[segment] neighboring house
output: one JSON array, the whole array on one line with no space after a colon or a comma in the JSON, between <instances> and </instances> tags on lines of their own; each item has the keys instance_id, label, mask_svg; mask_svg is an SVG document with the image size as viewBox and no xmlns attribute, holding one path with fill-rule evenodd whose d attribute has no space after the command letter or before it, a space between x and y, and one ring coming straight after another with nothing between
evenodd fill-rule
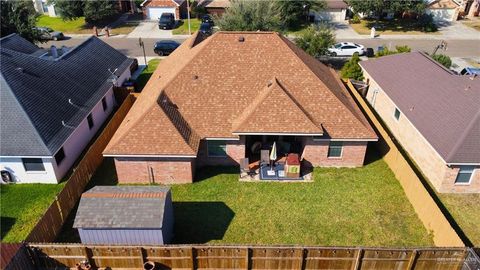
<instances>
[{"instance_id":1,"label":"neighboring house","mask_svg":"<svg viewBox=\"0 0 480 270\"><path fill-rule=\"evenodd\" d=\"M311 15L315 16L315 21L321 21L340 22L344 22L346 19L348 9L348 5L342 0L326 0L326 9L322 11L318 12L310 12Z\"/></svg>"},{"instance_id":2,"label":"neighboring house","mask_svg":"<svg viewBox=\"0 0 480 270\"><path fill-rule=\"evenodd\" d=\"M0 64L1 68L0 129L0 168L9 172L16 183L56 183L62 179L116 106L113 90L112 75L110 71L114 71L117 77L116 84L121 85L123 81L130 77L130 67L133 61L97 38L91 37L76 47L69 49L63 47L59 50L53 46L50 50L41 49L16 34L12 34L0 39L1 55Z\"/></svg>"},{"instance_id":3,"label":"neighboring house","mask_svg":"<svg viewBox=\"0 0 480 270\"><path fill-rule=\"evenodd\" d=\"M208 14L217 15L222 15L229 6L230 8L230 1L228 0L200 0L197 6L204 7L206 11Z\"/></svg>"},{"instance_id":4,"label":"neighboring house","mask_svg":"<svg viewBox=\"0 0 480 270\"><path fill-rule=\"evenodd\" d=\"M74 222L73 227L77 229L82 243L96 245L102 244L119 245L161 245L170 243L173 235L173 228L174 220L172 198L170 188L159 186L96 186L82 194Z\"/></svg>"},{"instance_id":5,"label":"neighboring house","mask_svg":"<svg viewBox=\"0 0 480 270\"><path fill-rule=\"evenodd\" d=\"M57 16L57 12L54 4L50 4L49 5L48 0L32 0L34 4L34 7L37 13L47 15L51 17L55 17Z\"/></svg>"},{"instance_id":6,"label":"neighboring house","mask_svg":"<svg viewBox=\"0 0 480 270\"><path fill-rule=\"evenodd\" d=\"M439 192L480 192L480 79L469 76L456 75L423 53L414 52L381 57L381 58L360 62L369 87L366 98L396 138Z\"/></svg>"},{"instance_id":7,"label":"neighboring house","mask_svg":"<svg viewBox=\"0 0 480 270\"><path fill-rule=\"evenodd\" d=\"M141 5L145 18L149 20L157 20L161 17L162 13L173 13L176 20L180 20L186 16L187 8L187 0L145 0Z\"/></svg>"},{"instance_id":8,"label":"neighboring house","mask_svg":"<svg viewBox=\"0 0 480 270\"><path fill-rule=\"evenodd\" d=\"M457 20L460 9L460 3L456 0L427 0L428 4L426 10L426 14L432 14L435 21L440 22L452 22Z\"/></svg>"},{"instance_id":9,"label":"neighboring house","mask_svg":"<svg viewBox=\"0 0 480 270\"><path fill-rule=\"evenodd\" d=\"M282 35L270 32L218 32L205 40L196 35L187 40L167 58L162 61L105 150L103 156L114 157L119 182L154 183L185 183L192 182L196 168L207 166L238 166L240 160L248 156L252 162L256 159L254 145L258 142L288 142L309 166L357 167L363 165L368 142L378 140L376 135L334 71L307 54Z\"/></svg>"},{"instance_id":10,"label":"neighboring house","mask_svg":"<svg viewBox=\"0 0 480 270\"><path fill-rule=\"evenodd\" d=\"M461 9L464 13L467 18L471 18L479 16L480 10L480 0L463 0L462 6Z\"/></svg>"}]
</instances>

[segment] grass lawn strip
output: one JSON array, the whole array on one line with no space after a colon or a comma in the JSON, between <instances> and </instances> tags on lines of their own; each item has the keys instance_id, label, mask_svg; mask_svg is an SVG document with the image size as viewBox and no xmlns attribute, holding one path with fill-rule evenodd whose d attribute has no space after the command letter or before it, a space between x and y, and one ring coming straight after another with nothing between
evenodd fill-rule
<instances>
[{"instance_id":1,"label":"grass lawn strip","mask_svg":"<svg viewBox=\"0 0 480 270\"><path fill-rule=\"evenodd\" d=\"M188 22L185 18L185 20L181 21L177 27L172 31L173 35L187 35L189 34L188 29ZM199 28L201 23L201 20L196 18L193 18L189 21L191 21L191 32L192 34L197 31L198 31Z\"/></svg>"},{"instance_id":2,"label":"grass lawn strip","mask_svg":"<svg viewBox=\"0 0 480 270\"><path fill-rule=\"evenodd\" d=\"M140 91L145 87L145 86L151 76L156 69L161 60L162 59L153 59L149 61L148 62L148 67L143 70L138 77L136 81L136 86L139 92Z\"/></svg>"},{"instance_id":3,"label":"grass lawn strip","mask_svg":"<svg viewBox=\"0 0 480 270\"><path fill-rule=\"evenodd\" d=\"M85 21L85 17L80 17L74 20L68 20L64 21L61 17L50 17L46 15L40 15L37 20L37 26L42 27L50 27L55 31L59 31L68 34L93 34L92 26L88 25ZM138 25L138 21L131 21L127 20L125 23L111 29L111 35L128 34ZM99 33L105 25L97 25L98 31Z\"/></svg>"},{"instance_id":4,"label":"grass lawn strip","mask_svg":"<svg viewBox=\"0 0 480 270\"><path fill-rule=\"evenodd\" d=\"M398 19L394 19L392 20L381 20L377 21L373 20L361 20L361 23L357 24L349 24L358 34L365 35L370 35L371 29L374 26L377 34L384 35L426 35L424 34L433 35L437 35L441 33L437 32L426 32L422 31L421 27L416 20Z\"/></svg>"}]
</instances>

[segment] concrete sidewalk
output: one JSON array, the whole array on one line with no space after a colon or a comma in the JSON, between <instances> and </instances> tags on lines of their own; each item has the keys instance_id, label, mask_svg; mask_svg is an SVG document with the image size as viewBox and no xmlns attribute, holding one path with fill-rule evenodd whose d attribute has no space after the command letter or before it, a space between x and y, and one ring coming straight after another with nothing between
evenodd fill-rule
<instances>
[{"instance_id":1,"label":"concrete sidewalk","mask_svg":"<svg viewBox=\"0 0 480 270\"><path fill-rule=\"evenodd\" d=\"M480 40L480 32L474 29L464 25L460 22L454 22L439 26L439 31L434 34L410 35L393 34L387 35L379 35L373 39L387 40L399 40L403 39L408 40ZM356 32L348 23L335 23L334 27L337 39L372 39L369 35L361 35Z\"/></svg>"}]
</instances>

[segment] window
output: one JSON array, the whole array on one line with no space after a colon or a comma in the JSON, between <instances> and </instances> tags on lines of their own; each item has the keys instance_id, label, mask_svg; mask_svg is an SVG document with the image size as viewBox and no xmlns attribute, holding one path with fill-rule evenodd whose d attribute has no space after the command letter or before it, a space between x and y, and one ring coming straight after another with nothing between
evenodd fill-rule
<instances>
[{"instance_id":1,"label":"window","mask_svg":"<svg viewBox=\"0 0 480 270\"><path fill-rule=\"evenodd\" d=\"M394 118L398 121L400 117L401 114L399 110L397 109L399 108L395 108L394 114Z\"/></svg>"},{"instance_id":2,"label":"window","mask_svg":"<svg viewBox=\"0 0 480 270\"><path fill-rule=\"evenodd\" d=\"M211 157L225 157L227 156L226 149L226 142L222 140L209 140L211 141L207 141L208 152L208 156Z\"/></svg>"},{"instance_id":3,"label":"window","mask_svg":"<svg viewBox=\"0 0 480 270\"><path fill-rule=\"evenodd\" d=\"M65 153L63 147L55 154L54 158L58 166L63 161L65 157Z\"/></svg>"},{"instance_id":4,"label":"window","mask_svg":"<svg viewBox=\"0 0 480 270\"><path fill-rule=\"evenodd\" d=\"M45 168L43 162L41 158L22 158L23 166L24 164L25 171L29 172L30 171L45 171Z\"/></svg>"},{"instance_id":5,"label":"window","mask_svg":"<svg viewBox=\"0 0 480 270\"><path fill-rule=\"evenodd\" d=\"M87 118L89 129L92 129L94 125L92 114L89 114Z\"/></svg>"},{"instance_id":6,"label":"window","mask_svg":"<svg viewBox=\"0 0 480 270\"><path fill-rule=\"evenodd\" d=\"M102 100L102 106L104 111L106 111L108 107L107 100L106 102L106 97L103 97Z\"/></svg>"},{"instance_id":7,"label":"window","mask_svg":"<svg viewBox=\"0 0 480 270\"><path fill-rule=\"evenodd\" d=\"M328 154L328 156L326 157L333 158L338 158L342 156L343 148L343 142L339 142L331 141L329 145Z\"/></svg>"},{"instance_id":8,"label":"window","mask_svg":"<svg viewBox=\"0 0 480 270\"><path fill-rule=\"evenodd\" d=\"M455 181L456 184L469 184L473 174L475 167L473 166L459 166L459 171L457 177Z\"/></svg>"}]
</instances>

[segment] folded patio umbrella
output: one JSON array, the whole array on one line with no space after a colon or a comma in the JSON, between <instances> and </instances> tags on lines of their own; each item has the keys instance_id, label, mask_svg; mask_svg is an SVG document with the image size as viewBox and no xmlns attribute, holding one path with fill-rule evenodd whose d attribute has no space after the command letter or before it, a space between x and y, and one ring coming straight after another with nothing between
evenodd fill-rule
<instances>
[{"instance_id":1,"label":"folded patio umbrella","mask_svg":"<svg viewBox=\"0 0 480 270\"><path fill-rule=\"evenodd\" d=\"M271 165L271 170L273 170L273 163L277 158L276 142L274 142L272 148L270 155Z\"/></svg>"}]
</instances>

